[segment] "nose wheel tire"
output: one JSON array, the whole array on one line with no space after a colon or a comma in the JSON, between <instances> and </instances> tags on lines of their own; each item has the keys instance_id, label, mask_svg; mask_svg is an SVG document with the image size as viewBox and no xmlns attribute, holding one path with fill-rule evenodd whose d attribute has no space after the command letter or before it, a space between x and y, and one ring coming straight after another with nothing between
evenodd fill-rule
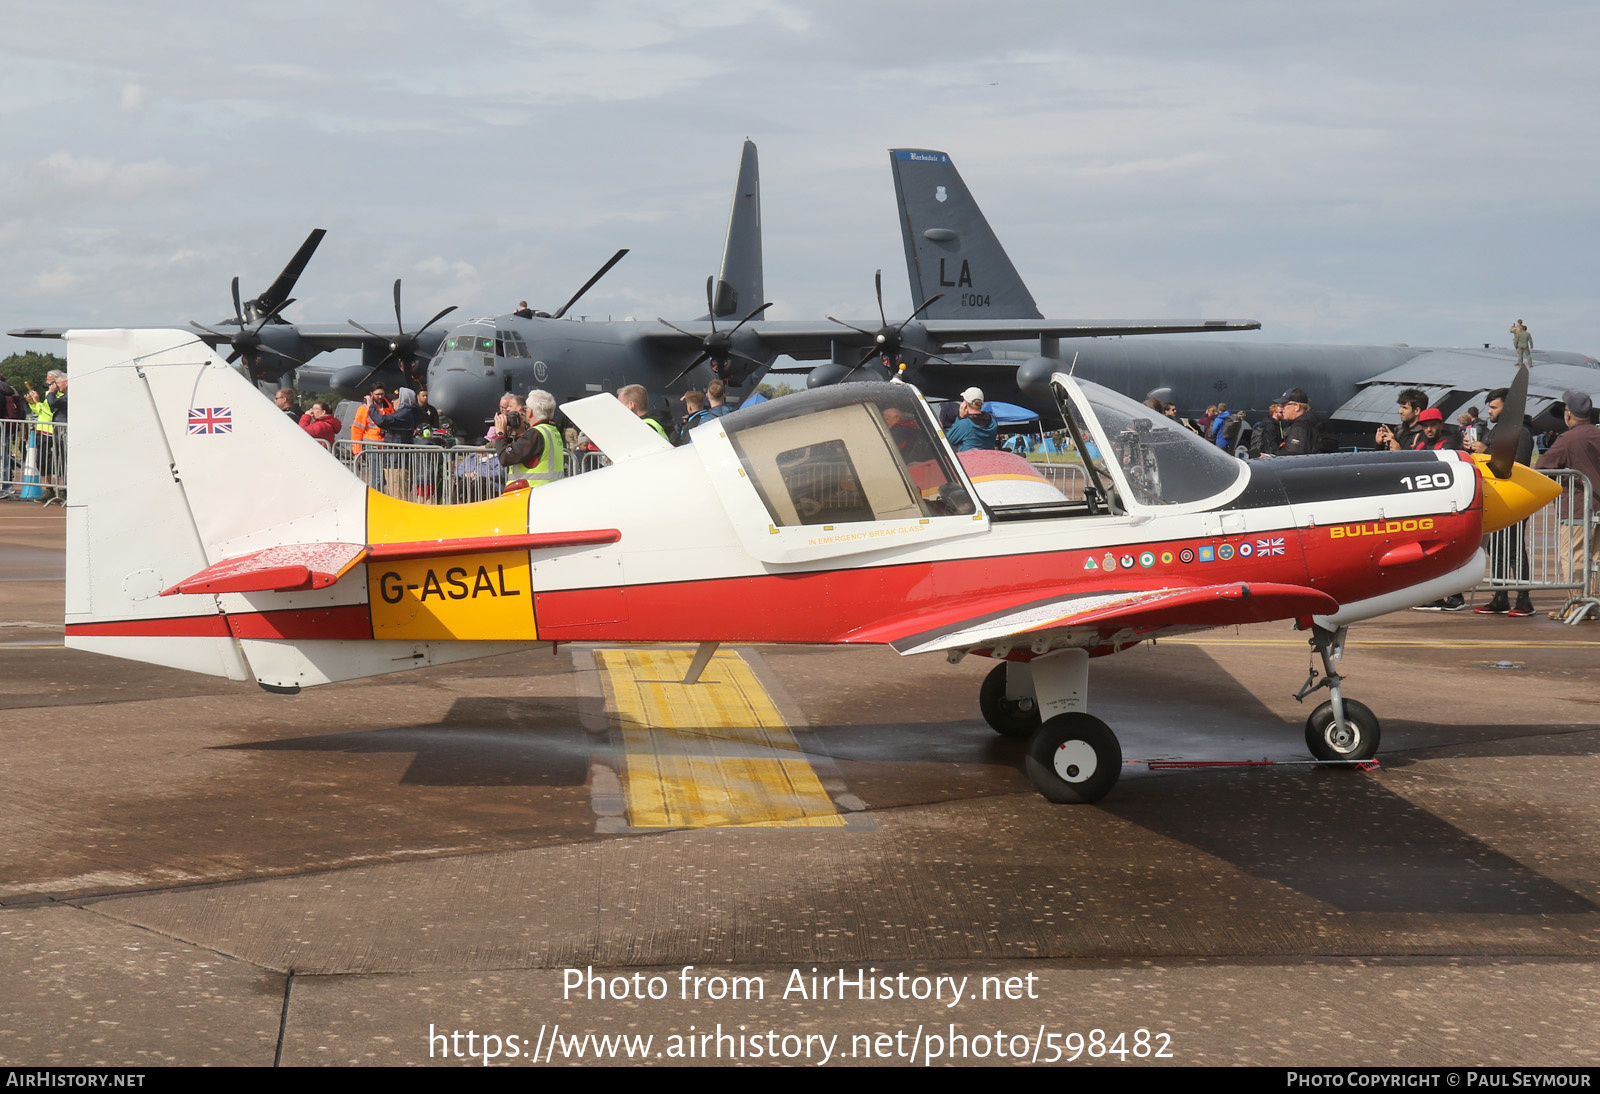
<instances>
[{"instance_id":1,"label":"nose wheel tire","mask_svg":"<svg viewBox=\"0 0 1600 1094\"><path fill-rule=\"evenodd\" d=\"M1380 738L1380 723L1370 709L1358 701L1344 698L1343 703L1346 724L1341 727L1335 721L1332 701L1326 701L1316 708L1307 720L1305 728L1306 744L1314 758L1325 761L1359 761L1371 759L1378 750Z\"/></svg>"},{"instance_id":2,"label":"nose wheel tire","mask_svg":"<svg viewBox=\"0 0 1600 1094\"><path fill-rule=\"evenodd\" d=\"M1056 716L1043 723L1030 738L1025 765L1029 779L1040 793L1051 802L1062 804L1091 803L1099 800L1117 783L1122 767L1122 752L1117 738L1105 723L1091 715L1075 712Z\"/></svg>"},{"instance_id":3,"label":"nose wheel tire","mask_svg":"<svg viewBox=\"0 0 1600 1094\"><path fill-rule=\"evenodd\" d=\"M1006 682L1007 662L1001 662L992 669L981 686L979 696L980 709L987 724L996 732L1007 737L1026 739L1040 728L1041 721L1036 701L1033 697L1011 700L1006 699Z\"/></svg>"}]
</instances>

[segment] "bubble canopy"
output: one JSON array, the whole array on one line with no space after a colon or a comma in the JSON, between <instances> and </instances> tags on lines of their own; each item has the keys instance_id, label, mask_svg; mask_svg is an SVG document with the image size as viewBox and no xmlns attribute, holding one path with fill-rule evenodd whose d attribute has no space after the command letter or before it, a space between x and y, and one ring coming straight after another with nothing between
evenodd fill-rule
<instances>
[{"instance_id":1,"label":"bubble canopy","mask_svg":"<svg viewBox=\"0 0 1600 1094\"><path fill-rule=\"evenodd\" d=\"M1249 473L1247 465L1168 417L1122 394L1057 373L1051 380L1058 404L1088 473L1113 513L1145 508L1177 506L1197 509L1210 508L1242 490Z\"/></svg>"}]
</instances>

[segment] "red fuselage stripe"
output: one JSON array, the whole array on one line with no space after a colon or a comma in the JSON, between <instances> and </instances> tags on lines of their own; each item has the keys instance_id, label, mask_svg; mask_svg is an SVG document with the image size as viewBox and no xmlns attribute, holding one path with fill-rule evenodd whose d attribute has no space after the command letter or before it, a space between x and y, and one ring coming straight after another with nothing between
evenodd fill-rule
<instances>
[{"instance_id":1,"label":"red fuselage stripe","mask_svg":"<svg viewBox=\"0 0 1600 1094\"><path fill-rule=\"evenodd\" d=\"M1391 537L1331 538L1327 527L1277 529L1225 536L1020 555L592 589L536 591L535 608L540 638L556 640L695 641L714 636L721 640L814 643L885 641L883 624L897 617L905 621L907 634L954 624L1005 604L1057 596L1071 590L1145 590L1185 584L1270 583L1314 588L1341 603L1355 602L1453 571L1469 559L1479 543L1468 527L1481 519L1476 511L1431 517L1432 529L1392 537L1397 540L1424 538L1453 542L1421 563L1388 570L1375 570L1372 552ZM1309 578L1306 559L1313 551L1318 561L1316 581Z\"/></svg>"},{"instance_id":2,"label":"red fuselage stripe","mask_svg":"<svg viewBox=\"0 0 1600 1094\"><path fill-rule=\"evenodd\" d=\"M320 639L369 640L373 637L368 606L361 604L318 609L299 609L265 612L159 618L67 625L67 636L140 637L234 637L242 639Z\"/></svg>"}]
</instances>

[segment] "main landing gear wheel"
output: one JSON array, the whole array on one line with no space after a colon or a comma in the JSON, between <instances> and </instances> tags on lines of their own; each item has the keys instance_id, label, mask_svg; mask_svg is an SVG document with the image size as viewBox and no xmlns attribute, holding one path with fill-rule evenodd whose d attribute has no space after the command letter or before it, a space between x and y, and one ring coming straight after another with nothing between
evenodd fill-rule
<instances>
[{"instance_id":1,"label":"main landing gear wheel","mask_svg":"<svg viewBox=\"0 0 1600 1094\"><path fill-rule=\"evenodd\" d=\"M1332 701L1325 701L1313 711L1306 722L1305 733L1308 750L1316 759L1324 761L1361 761L1371 759L1378 750L1380 738L1380 723L1370 709L1358 701L1344 698L1343 703L1346 725L1341 728L1335 720Z\"/></svg>"},{"instance_id":2,"label":"main landing gear wheel","mask_svg":"<svg viewBox=\"0 0 1600 1094\"><path fill-rule=\"evenodd\" d=\"M1120 776L1122 753L1118 739L1105 723L1089 714L1074 712L1055 716L1044 723L1030 738L1025 767L1031 782L1046 799L1059 804L1090 803L1100 800L1114 785Z\"/></svg>"},{"instance_id":3,"label":"main landing gear wheel","mask_svg":"<svg viewBox=\"0 0 1600 1094\"><path fill-rule=\"evenodd\" d=\"M979 702L984 719L991 728L1003 736L1022 739L1028 738L1040 728L1041 720L1036 700L1032 697L1010 700L1006 699L1006 676L1008 663L1003 661L991 670L980 687Z\"/></svg>"}]
</instances>

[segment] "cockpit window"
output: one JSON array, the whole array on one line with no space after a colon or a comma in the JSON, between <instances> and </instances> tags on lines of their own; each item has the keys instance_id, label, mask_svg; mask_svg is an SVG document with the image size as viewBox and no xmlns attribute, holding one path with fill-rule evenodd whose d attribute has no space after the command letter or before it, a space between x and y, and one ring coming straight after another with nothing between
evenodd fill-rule
<instances>
[{"instance_id":1,"label":"cockpit window","mask_svg":"<svg viewBox=\"0 0 1600 1094\"><path fill-rule=\"evenodd\" d=\"M531 355L523 338L519 332L511 330L496 331L496 352L498 356L505 358L530 358Z\"/></svg>"},{"instance_id":2,"label":"cockpit window","mask_svg":"<svg viewBox=\"0 0 1600 1094\"><path fill-rule=\"evenodd\" d=\"M1176 422L1127 397L1090 383L1080 386L1111 449L1103 452L1097 439L1077 420L1076 406L1057 388L1064 412L1072 415L1073 424L1082 435L1085 463L1101 489L1109 491L1112 511L1125 508L1117 495L1124 490L1134 503L1145 506L1175 505L1201 501L1223 493L1248 472L1245 465Z\"/></svg>"},{"instance_id":3,"label":"cockpit window","mask_svg":"<svg viewBox=\"0 0 1600 1094\"><path fill-rule=\"evenodd\" d=\"M912 392L897 385L852 383L789 404L781 398L720 419L734 449L776 526L824 525L974 514L976 507L936 437L935 427Z\"/></svg>"}]
</instances>

